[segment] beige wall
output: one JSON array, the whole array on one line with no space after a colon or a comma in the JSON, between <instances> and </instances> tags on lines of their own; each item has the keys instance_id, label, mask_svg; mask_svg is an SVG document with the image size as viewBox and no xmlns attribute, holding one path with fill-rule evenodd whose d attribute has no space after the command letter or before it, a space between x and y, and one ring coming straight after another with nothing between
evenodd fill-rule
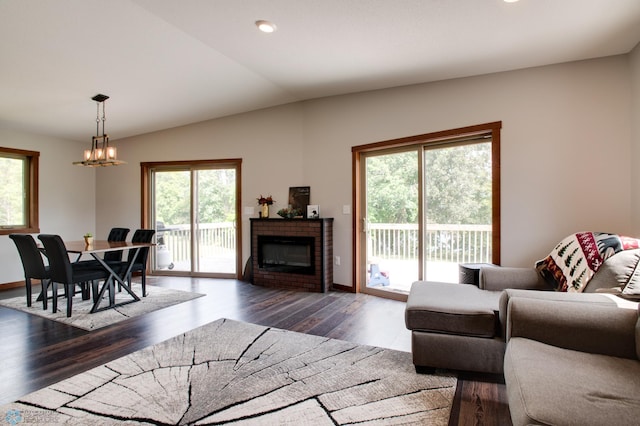
<instances>
[{"instance_id":1,"label":"beige wall","mask_svg":"<svg viewBox=\"0 0 640 426\"><path fill-rule=\"evenodd\" d=\"M267 109L116 141L120 157L129 162L126 166L96 170L96 214L97 236L106 235L110 226L119 225L134 229L140 225L140 161L243 158L242 207L256 207L255 197L272 194L277 202L273 211L285 206L289 186L311 186L311 203L321 205L321 216L334 218L335 254L342 258L341 266L334 266L334 282L352 286L351 215L342 214L342 206L351 204L351 146L494 121L502 121L502 264L512 266L529 266L542 257L565 235L582 230L597 230L629 234L640 227L632 217L631 203L640 204L631 189L640 187L640 177L632 174L632 158L637 158L639 148L637 123L634 128L635 143L632 152L631 98L632 79L637 100L638 48L634 54L426 84L326 98ZM87 208L81 227L71 222L60 223L67 235L83 232L87 222L93 223L93 209ZM249 217L257 217L257 208L254 215L243 214L243 265L249 254ZM15 276L0 272L0 283L15 280ZM72 183L87 184L73 172ZM51 231L56 231L59 221L50 219ZM41 209L41 216L49 216L49 209ZM75 150L64 163L75 158ZM63 175L76 169L68 166Z\"/></svg>"},{"instance_id":2,"label":"beige wall","mask_svg":"<svg viewBox=\"0 0 640 426\"><path fill-rule=\"evenodd\" d=\"M40 152L39 166L39 212L41 233L59 233L63 238L80 240L85 232L95 232L95 170L71 165L72 161L81 159L82 149L87 145L44 136L9 130L0 125L0 145L10 147ZM14 244L7 236L0 236L0 283L22 281L24 277L20 259Z\"/></svg>"}]
</instances>

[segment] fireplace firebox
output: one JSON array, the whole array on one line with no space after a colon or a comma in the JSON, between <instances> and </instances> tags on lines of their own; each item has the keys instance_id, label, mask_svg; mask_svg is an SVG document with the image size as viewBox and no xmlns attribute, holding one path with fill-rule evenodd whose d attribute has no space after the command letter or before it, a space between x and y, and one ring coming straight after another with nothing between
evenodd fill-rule
<instances>
[{"instance_id":1,"label":"fireplace firebox","mask_svg":"<svg viewBox=\"0 0 640 426\"><path fill-rule=\"evenodd\" d=\"M257 237L258 249L258 267L267 271L293 273L311 275L315 275L314 248L314 237L278 236L260 235Z\"/></svg>"},{"instance_id":2,"label":"fireplace firebox","mask_svg":"<svg viewBox=\"0 0 640 426\"><path fill-rule=\"evenodd\" d=\"M300 291L325 292L331 290L333 283L333 218L303 219L291 219L251 218L251 282L256 285L268 287Z\"/></svg>"}]
</instances>

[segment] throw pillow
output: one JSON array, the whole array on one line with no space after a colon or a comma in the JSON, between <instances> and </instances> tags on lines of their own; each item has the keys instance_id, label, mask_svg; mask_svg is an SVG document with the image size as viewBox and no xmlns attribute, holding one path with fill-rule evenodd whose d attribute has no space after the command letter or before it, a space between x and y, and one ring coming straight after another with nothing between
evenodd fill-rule
<instances>
[{"instance_id":1,"label":"throw pillow","mask_svg":"<svg viewBox=\"0 0 640 426\"><path fill-rule=\"evenodd\" d=\"M595 274L607 259L622 250L639 249L639 240L608 233L596 232L582 232L568 236L555 246L550 255L536 263L536 268L543 278L554 288L558 291L569 292L582 292ZM612 287L616 285L608 285Z\"/></svg>"},{"instance_id":2,"label":"throw pillow","mask_svg":"<svg viewBox=\"0 0 640 426\"><path fill-rule=\"evenodd\" d=\"M584 290L586 292L602 291L602 289L613 288L618 288L620 293L626 290L629 294L636 292L640 295L640 269L638 265L640 261L640 250L634 249L619 252L607 259L592 278Z\"/></svg>"}]
</instances>

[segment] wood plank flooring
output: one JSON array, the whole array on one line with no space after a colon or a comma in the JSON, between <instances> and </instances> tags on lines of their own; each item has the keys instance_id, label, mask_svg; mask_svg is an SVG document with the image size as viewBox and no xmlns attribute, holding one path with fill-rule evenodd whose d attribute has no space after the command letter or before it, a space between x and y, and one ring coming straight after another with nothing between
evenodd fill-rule
<instances>
[{"instance_id":1,"label":"wood plank flooring","mask_svg":"<svg viewBox=\"0 0 640 426\"><path fill-rule=\"evenodd\" d=\"M0 306L0 335L2 339L2 363L0 371L0 405L16 400L21 396L150 345L155 344L220 318L226 318L376 346L410 352L410 333L404 326L404 303L363 294L332 292L324 294L296 292L268 289L233 280L173 277L148 277L147 284L203 293L203 297L142 316L97 331L89 332ZM504 386L495 376L474 375L460 373L450 425L511 425ZM24 294L24 289L14 289L0 292L0 299Z\"/></svg>"}]
</instances>

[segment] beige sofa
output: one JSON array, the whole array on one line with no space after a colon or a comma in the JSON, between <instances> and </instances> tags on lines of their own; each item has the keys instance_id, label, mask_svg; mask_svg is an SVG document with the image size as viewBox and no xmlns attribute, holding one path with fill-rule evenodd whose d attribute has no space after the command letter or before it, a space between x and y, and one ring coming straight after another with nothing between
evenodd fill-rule
<instances>
[{"instance_id":1,"label":"beige sofa","mask_svg":"<svg viewBox=\"0 0 640 426\"><path fill-rule=\"evenodd\" d=\"M425 372L437 368L501 374L504 367L506 312L509 296L504 289L517 289L541 298L552 300L582 301L616 307L622 299L610 294L599 294L603 292L621 294L625 287L637 285L636 279L640 278L640 250L628 250L617 254L607 259L591 279L582 293L559 293L552 291L550 287L534 268L502 268L490 267L481 269L479 287L467 284L452 284L420 281L413 283L408 298L405 314L405 323L412 335L412 356L417 372Z\"/></svg>"},{"instance_id":2,"label":"beige sofa","mask_svg":"<svg viewBox=\"0 0 640 426\"><path fill-rule=\"evenodd\" d=\"M549 300L529 297L531 292L510 292L506 300L506 335L507 345L504 363L504 374L511 417L514 425L629 425L640 423L640 322L637 309L625 309L615 306L605 306L572 301Z\"/></svg>"}]
</instances>

